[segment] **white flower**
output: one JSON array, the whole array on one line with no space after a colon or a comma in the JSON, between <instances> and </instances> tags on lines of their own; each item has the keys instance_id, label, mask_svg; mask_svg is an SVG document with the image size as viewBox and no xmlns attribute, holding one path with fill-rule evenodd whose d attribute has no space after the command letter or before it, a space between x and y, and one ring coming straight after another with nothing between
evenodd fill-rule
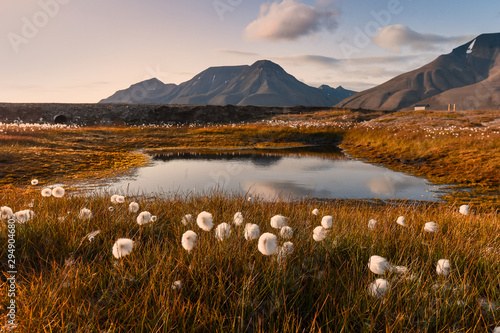
<instances>
[{"instance_id":1,"label":"white flower","mask_svg":"<svg viewBox=\"0 0 500 333\"><path fill-rule=\"evenodd\" d=\"M376 228L377 222L376 220L372 219L370 219L368 223L368 227L370 230L374 230Z\"/></svg>"},{"instance_id":2,"label":"white flower","mask_svg":"<svg viewBox=\"0 0 500 333\"><path fill-rule=\"evenodd\" d=\"M216 227L215 234L216 238L220 241L224 240L225 238L229 238L231 234L231 229L229 224L225 223L221 223Z\"/></svg>"},{"instance_id":3,"label":"white flower","mask_svg":"<svg viewBox=\"0 0 500 333\"><path fill-rule=\"evenodd\" d=\"M129 205L129 212L133 213L137 213L139 210L139 204L136 202L131 202Z\"/></svg>"},{"instance_id":4,"label":"white flower","mask_svg":"<svg viewBox=\"0 0 500 333\"><path fill-rule=\"evenodd\" d=\"M322 227L323 226L317 226L313 231L313 239L317 242L323 241L326 238L327 234L327 230Z\"/></svg>"},{"instance_id":5,"label":"white flower","mask_svg":"<svg viewBox=\"0 0 500 333\"><path fill-rule=\"evenodd\" d=\"M495 327L492 333L500 333L500 326L496 326L498 327Z\"/></svg>"},{"instance_id":6,"label":"white flower","mask_svg":"<svg viewBox=\"0 0 500 333\"><path fill-rule=\"evenodd\" d=\"M34 212L31 210L22 210L15 213L16 221L17 219L18 223L25 223L34 217Z\"/></svg>"},{"instance_id":7,"label":"white flower","mask_svg":"<svg viewBox=\"0 0 500 333\"><path fill-rule=\"evenodd\" d=\"M14 217L14 215L13 211L10 207L4 206L3 205L0 209L1 217L3 219L9 219L13 217Z\"/></svg>"},{"instance_id":8,"label":"white flower","mask_svg":"<svg viewBox=\"0 0 500 333\"><path fill-rule=\"evenodd\" d=\"M87 237L89 241L92 242L96 236L100 233L100 230L96 230L96 231L91 232L85 236Z\"/></svg>"},{"instance_id":9,"label":"white flower","mask_svg":"<svg viewBox=\"0 0 500 333\"><path fill-rule=\"evenodd\" d=\"M80 209L79 218L84 219L88 219L92 218L93 215L90 209L84 208Z\"/></svg>"},{"instance_id":10,"label":"white flower","mask_svg":"<svg viewBox=\"0 0 500 333\"><path fill-rule=\"evenodd\" d=\"M293 243L289 242L285 242L283 245L283 246L277 248L277 259L280 264L284 259L285 259L291 254L292 254L294 249L293 247Z\"/></svg>"},{"instance_id":11,"label":"white flower","mask_svg":"<svg viewBox=\"0 0 500 333\"><path fill-rule=\"evenodd\" d=\"M198 237L196 233L194 231L188 230L182 236L181 244L185 250L190 251L193 249L196 243Z\"/></svg>"},{"instance_id":12,"label":"white flower","mask_svg":"<svg viewBox=\"0 0 500 333\"><path fill-rule=\"evenodd\" d=\"M133 246L134 242L130 239L126 238L121 238L117 240L113 246L112 251L114 257L118 259L127 255L131 253Z\"/></svg>"},{"instance_id":13,"label":"white flower","mask_svg":"<svg viewBox=\"0 0 500 333\"><path fill-rule=\"evenodd\" d=\"M462 205L461 207L460 205L459 212L464 215L468 215L469 213L469 206L467 205Z\"/></svg>"},{"instance_id":14,"label":"white flower","mask_svg":"<svg viewBox=\"0 0 500 333\"><path fill-rule=\"evenodd\" d=\"M396 223L402 226L406 226L405 221L405 220L404 216L399 216L396 221Z\"/></svg>"},{"instance_id":15,"label":"white flower","mask_svg":"<svg viewBox=\"0 0 500 333\"><path fill-rule=\"evenodd\" d=\"M243 216L241 212L237 212L237 214L236 212L233 218L233 223L237 226L241 225L242 224L244 220Z\"/></svg>"},{"instance_id":16,"label":"white flower","mask_svg":"<svg viewBox=\"0 0 500 333\"><path fill-rule=\"evenodd\" d=\"M316 215L316 217L319 213L319 210L316 208L312 210L312 215Z\"/></svg>"},{"instance_id":17,"label":"white flower","mask_svg":"<svg viewBox=\"0 0 500 333\"><path fill-rule=\"evenodd\" d=\"M284 226L286 226L287 222L288 219L285 217L279 214L274 216L271 219L271 227L275 228L276 229L280 229Z\"/></svg>"},{"instance_id":18,"label":"white flower","mask_svg":"<svg viewBox=\"0 0 500 333\"><path fill-rule=\"evenodd\" d=\"M283 239L287 239L291 238L293 234L293 230L292 228L288 226L284 226L280 231L280 235Z\"/></svg>"},{"instance_id":19,"label":"white flower","mask_svg":"<svg viewBox=\"0 0 500 333\"><path fill-rule=\"evenodd\" d=\"M264 255L271 255L275 253L277 246L277 237L273 234L269 233L265 233L260 236L258 243L258 250Z\"/></svg>"},{"instance_id":20,"label":"white flower","mask_svg":"<svg viewBox=\"0 0 500 333\"><path fill-rule=\"evenodd\" d=\"M41 192L41 195L44 197L50 197L52 194L52 190L49 188L43 188Z\"/></svg>"},{"instance_id":21,"label":"white flower","mask_svg":"<svg viewBox=\"0 0 500 333\"><path fill-rule=\"evenodd\" d=\"M259 238L260 233L260 229L258 225L250 223L248 223L245 225L244 234L246 240L251 240Z\"/></svg>"},{"instance_id":22,"label":"white flower","mask_svg":"<svg viewBox=\"0 0 500 333\"><path fill-rule=\"evenodd\" d=\"M155 215L152 215L151 218L151 222L156 222L158 219L159 218Z\"/></svg>"},{"instance_id":23,"label":"white flower","mask_svg":"<svg viewBox=\"0 0 500 333\"><path fill-rule=\"evenodd\" d=\"M182 218L181 222L186 226L186 225L191 223L193 222L193 218L191 214L187 214Z\"/></svg>"},{"instance_id":24,"label":"white flower","mask_svg":"<svg viewBox=\"0 0 500 333\"><path fill-rule=\"evenodd\" d=\"M371 296L379 298L380 297L384 297L390 287L390 285L388 281L384 279L376 279L374 283L370 283L368 290L368 291Z\"/></svg>"},{"instance_id":25,"label":"white flower","mask_svg":"<svg viewBox=\"0 0 500 333\"><path fill-rule=\"evenodd\" d=\"M204 211L200 213L199 214L197 218L197 224L202 230L206 231L210 231L213 227L213 219L212 214L209 213L205 211Z\"/></svg>"},{"instance_id":26,"label":"white flower","mask_svg":"<svg viewBox=\"0 0 500 333\"><path fill-rule=\"evenodd\" d=\"M108 206L108 211L113 212L114 211L114 207L110 206L109 208Z\"/></svg>"},{"instance_id":27,"label":"white flower","mask_svg":"<svg viewBox=\"0 0 500 333\"><path fill-rule=\"evenodd\" d=\"M110 199L112 203L117 203L116 200L116 198L119 196L115 194L113 195L112 195Z\"/></svg>"},{"instance_id":28,"label":"white flower","mask_svg":"<svg viewBox=\"0 0 500 333\"><path fill-rule=\"evenodd\" d=\"M35 186L38 185L39 181L36 179L32 179L31 181L31 185Z\"/></svg>"},{"instance_id":29,"label":"white flower","mask_svg":"<svg viewBox=\"0 0 500 333\"><path fill-rule=\"evenodd\" d=\"M391 265L386 259L382 257L377 255L374 255L370 257L368 265L369 268L373 273L381 275L385 273L387 271L386 270L390 269Z\"/></svg>"},{"instance_id":30,"label":"white flower","mask_svg":"<svg viewBox=\"0 0 500 333\"><path fill-rule=\"evenodd\" d=\"M324 229L328 229L333 227L333 217L327 215L322 218L321 224Z\"/></svg>"},{"instance_id":31,"label":"white flower","mask_svg":"<svg viewBox=\"0 0 500 333\"><path fill-rule=\"evenodd\" d=\"M434 222L426 222L424 226L424 230L428 232L433 233L437 232L439 228L438 225Z\"/></svg>"},{"instance_id":32,"label":"white flower","mask_svg":"<svg viewBox=\"0 0 500 333\"><path fill-rule=\"evenodd\" d=\"M117 195L115 198L115 202L118 203L124 203L125 201L125 197L120 195Z\"/></svg>"},{"instance_id":33,"label":"white flower","mask_svg":"<svg viewBox=\"0 0 500 333\"><path fill-rule=\"evenodd\" d=\"M138 215L136 220L139 225L143 225L148 223L150 222L152 217L151 213L147 211L143 211Z\"/></svg>"},{"instance_id":34,"label":"white flower","mask_svg":"<svg viewBox=\"0 0 500 333\"><path fill-rule=\"evenodd\" d=\"M393 266L390 268L391 272L393 272L397 274L406 274L408 272L408 268L404 266Z\"/></svg>"},{"instance_id":35,"label":"white flower","mask_svg":"<svg viewBox=\"0 0 500 333\"><path fill-rule=\"evenodd\" d=\"M439 259L436 266L436 271L438 275L448 275L450 271L450 264L449 260L445 259Z\"/></svg>"},{"instance_id":36,"label":"white flower","mask_svg":"<svg viewBox=\"0 0 500 333\"><path fill-rule=\"evenodd\" d=\"M176 280L178 281L173 282L171 286L172 289L175 290L180 290L182 287L182 281L180 280Z\"/></svg>"},{"instance_id":37,"label":"white flower","mask_svg":"<svg viewBox=\"0 0 500 333\"><path fill-rule=\"evenodd\" d=\"M59 186L60 187L55 187L52 191L52 196L57 197L55 198L60 198L64 196L65 192L64 188Z\"/></svg>"}]
</instances>

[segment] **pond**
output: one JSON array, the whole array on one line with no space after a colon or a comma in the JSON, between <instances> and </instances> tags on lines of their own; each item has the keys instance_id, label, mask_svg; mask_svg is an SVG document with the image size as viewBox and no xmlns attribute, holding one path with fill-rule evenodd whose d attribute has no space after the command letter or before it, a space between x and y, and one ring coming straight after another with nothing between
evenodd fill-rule
<instances>
[{"instance_id":1,"label":"pond","mask_svg":"<svg viewBox=\"0 0 500 333\"><path fill-rule=\"evenodd\" d=\"M266 200L281 198L287 200L294 200L306 197L352 199L400 199L438 201L441 187L430 184L427 180L352 159L338 151L328 153L309 151L275 151L265 153L249 152L213 152L209 153L177 152L154 156L152 164L138 169L129 176L117 179L106 188L113 192L118 192L130 195L141 194L175 193L182 194L204 194L215 188L231 193L252 196L258 196Z\"/></svg>"}]
</instances>

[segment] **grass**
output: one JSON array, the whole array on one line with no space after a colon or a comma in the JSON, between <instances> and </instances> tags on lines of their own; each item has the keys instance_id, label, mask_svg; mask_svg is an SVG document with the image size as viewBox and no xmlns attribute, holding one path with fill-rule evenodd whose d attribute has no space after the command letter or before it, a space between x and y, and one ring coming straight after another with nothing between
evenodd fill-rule
<instances>
[{"instance_id":1,"label":"grass","mask_svg":"<svg viewBox=\"0 0 500 333\"><path fill-rule=\"evenodd\" d=\"M497 211L473 212L467 216L460 215L457 207L440 203L332 201L266 202L214 192L200 197L127 197L127 203L110 206L109 194L41 198L37 187L22 189L13 187L1 193L0 202L16 211L32 206L37 215L25 224L16 224L17 304L18 331L23 332L286 332L318 331L347 332L452 332L461 330L483 332L500 323L500 293L498 265L500 254L500 226ZM294 252L280 263L272 256L263 256L257 249L257 241L245 241L242 227L231 226L232 236L223 242L216 241L214 230L205 233L194 224L184 226L180 221L186 213L195 215L204 210L214 215L214 225L224 222L230 223L235 212L242 211L246 223L257 223L262 232L279 233L268 224L274 214L286 215L293 230ZM377 278L367 267L370 255L385 256L392 264L408 266L409 271L405 276L387 272L383 277L391 283L390 292L383 298L374 298L367 293L368 285ZM158 221L140 226L135 221L136 214L128 212L128 203L133 200L158 217ZM334 226L324 241L317 243L312 240L312 229L320 224L322 215L333 215ZM132 254L119 260L111 255L112 243L123 236L135 241ZM180 242L182 234L191 228L200 236L195 247L189 254L182 248ZM442 257L451 260L451 274L445 277L436 275L435 264ZM423 224L435 220L441 228L437 234L424 233ZM89 221L78 218L79 209L90 208L94 215ZM0 224L0 244L6 244L6 222ZM7 294L0 295L0 313L6 314ZM408 225L403 228L394 222L400 214L405 216ZM370 231L366 226L372 217L378 221L377 229ZM91 243L85 236L94 230L101 230ZM172 289L172 284L180 279L182 289ZM6 258L6 246L0 248L1 258ZM1 271L7 271L6 260L0 262ZM312 208L320 209L320 216L311 215ZM5 278L1 278L1 290L6 290Z\"/></svg>"}]
</instances>

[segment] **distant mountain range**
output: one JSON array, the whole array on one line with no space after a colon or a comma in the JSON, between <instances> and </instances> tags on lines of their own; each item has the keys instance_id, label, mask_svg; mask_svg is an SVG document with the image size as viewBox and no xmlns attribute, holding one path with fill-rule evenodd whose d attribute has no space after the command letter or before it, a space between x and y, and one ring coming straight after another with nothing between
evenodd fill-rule
<instances>
[{"instance_id":1,"label":"distant mountain range","mask_svg":"<svg viewBox=\"0 0 500 333\"><path fill-rule=\"evenodd\" d=\"M335 88L325 85L318 88L312 87L299 81L293 76L289 74L280 66L268 60L260 60L251 65L235 66L211 67L198 74L189 81L179 84L166 84L155 78L134 84L126 89L118 91L109 97L102 100L98 103L144 103L167 104L218 105L244 105L267 106L322 106L331 107L356 93L341 87Z\"/></svg>"},{"instance_id":2,"label":"distant mountain range","mask_svg":"<svg viewBox=\"0 0 500 333\"><path fill-rule=\"evenodd\" d=\"M429 104L431 109L447 109L449 104L455 104L460 110L473 109L500 109L500 33L493 34L483 34L467 43L456 48L449 54L439 56L436 60L420 68L398 76L378 86L358 93L347 98L337 105L339 107L390 110L410 109L417 104Z\"/></svg>"}]
</instances>

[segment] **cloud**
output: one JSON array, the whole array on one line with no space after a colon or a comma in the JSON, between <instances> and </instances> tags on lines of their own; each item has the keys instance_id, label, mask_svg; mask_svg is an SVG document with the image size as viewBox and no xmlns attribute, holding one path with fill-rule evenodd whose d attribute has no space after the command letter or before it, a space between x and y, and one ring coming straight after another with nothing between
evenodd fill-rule
<instances>
[{"instance_id":1,"label":"cloud","mask_svg":"<svg viewBox=\"0 0 500 333\"><path fill-rule=\"evenodd\" d=\"M244 52L235 50L223 49L218 49L213 51L220 54L224 54L236 56L261 56L257 53L249 52Z\"/></svg>"},{"instance_id":2,"label":"cloud","mask_svg":"<svg viewBox=\"0 0 500 333\"><path fill-rule=\"evenodd\" d=\"M410 47L411 50L416 51L432 51L437 49L444 44L458 44L465 43L474 37L472 36L445 36L433 34L417 32L404 25L392 25L386 27L380 28L378 33L372 38L375 44L382 48L396 52L401 52L401 47Z\"/></svg>"},{"instance_id":3,"label":"cloud","mask_svg":"<svg viewBox=\"0 0 500 333\"><path fill-rule=\"evenodd\" d=\"M277 57L273 57L273 59L279 62L283 61L296 66L307 65L315 65L320 67L327 68L333 67L341 63L343 60L331 57L317 55L313 55L301 54L299 55L293 55Z\"/></svg>"},{"instance_id":4,"label":"cloud","mask_svg":"<svg viewBox=\"0 0 500 333\"><path fill-rule=\"evenodd\" d=\"M323 30L332 31L336 29L339 10L329 8L331 1L325 0L319 1L316 6L309 6L298 1L294 0L283 0L279 2L276 1L270 4L261 4L259 17L248 25L245 29L243 33L245 39L250 41L265 40L271 41L286 40L295 40L301 37Z\"/></svg>"}]
</instances>

